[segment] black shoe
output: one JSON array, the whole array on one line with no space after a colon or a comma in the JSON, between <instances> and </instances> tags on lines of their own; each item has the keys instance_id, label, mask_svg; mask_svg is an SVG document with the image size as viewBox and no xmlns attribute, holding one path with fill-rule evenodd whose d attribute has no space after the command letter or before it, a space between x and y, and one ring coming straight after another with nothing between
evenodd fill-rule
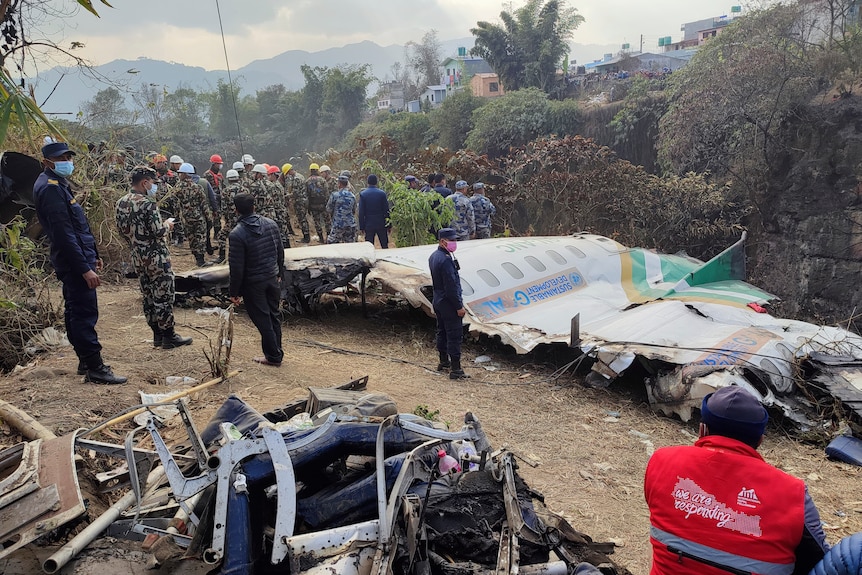
<instances>
[{"instance_id":1,"label":"black shoe","mask_svg":"<svg viewBox=\"0 0 862 575\"><path fill-rule=\"evenodd\" d=\"M453 380L470 378L470 376L465 373L462 369L456 370L453 369L449 374L449 378Z\"/></svg>"},{"instance_id":2,"label":"black shoe","mask_svg":"<svg viewBox=\"0 0 862 575\"><path fill-rule=\"evenodd\" d=\"M97 384L113 385L116 384L123 384L127 382L127 378L122 376L118 376L114 374L109 366L105 364L101 364L99 367L87 370L85 376L85 382L89 382Z\"/></svg>"},{"instance_id":3,"label":"black shoe","mask_svg":"<svg viewBox=\"0 0 862 575\"><path fill-rule=\"evenodd\" d=\"M206 248L206 253L211 256L212 255L214 254L215 250L211 245L208 245Z\"/></svg>"},{"instance_id":4,"label":"black shoe","mask_svg":"<svg viewBox=\"0 0 862 575\"><path fill-rule=\"evenodd\" d=\"M153 334L153 346L156 348L162 347L163 339L164 332L157 327L151 327Z\"/></svg>"},{"instance_id":5,"label":"black shoe","mask_svg":"<svg viewBox=\"0 0 862 575\"><path fill-rule=\"evenodd\" d=\"M445 371L450 369L452 365L448 362L439 362L436 369L438 371Z\"/></svg>"},{"instance_id":6,"label":"black shoe","mask_svg":"<svg viewBox=\"0 0 862 575\"><path fill-rule=\"evenodd\" d=\"M175 333L174 328L164 331L162 346L163 349L171 349L182 346L191 344L193 340L191 337L184 337Z\"/></svg>"},{"instance_id":7,"label":"black shoe","mask_svg":"<svg viewBox=\"0 0 862 575\"><path fill-rule=\"evenodd\" d=\"M300 243L306 243L304 244L310 243L310 238L309 234L304 234L302 240L301 238Z\"/></svg>"},{"instance_id":8,"label":"black shoe","mask_svg":"<svg viewBox=\"0 0 862 575\"><path fill-rule=\"evenodd\" d=\"M204 258L203 254L195 254L195 258L196 264L199 267L204 267L206 263L204 259Z\"/></svg>"},{"instance_id":9,"label":"black shoe","mask_svg":"<svg viewBox=\"0 0 862 575\"><path fill-rule=\"evenodd\" d=\"M80 375L85 375L87 371L87 367L85 362L79 360L79 362L77 368L77 374Z\"/></svg>"}]
</instances>

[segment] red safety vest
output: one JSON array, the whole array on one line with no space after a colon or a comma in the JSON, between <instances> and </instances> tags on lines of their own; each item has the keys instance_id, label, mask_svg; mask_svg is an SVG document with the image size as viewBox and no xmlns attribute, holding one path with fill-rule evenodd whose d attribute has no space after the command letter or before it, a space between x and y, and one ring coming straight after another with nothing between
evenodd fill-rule
<instances>
[{"instance_id":1,"label":"red safety vest","mask_svg":"<svg viewBox=\"0 0 862 575\"><path fill-rule=\"evenodd\" d=\"M727 575L728 570L707 566L711 563L731 568L731 572L744 572L767 575L792 575L795 562L795 551L804 533L804 482L781 471L765 462L755 449L739 441L718 435L700 438L695 445L663 448L654 453L648 464L645 477L645 495L650 511L651 530L650 537L654 553L651 575Z\"/></svg>"}]
</instances>

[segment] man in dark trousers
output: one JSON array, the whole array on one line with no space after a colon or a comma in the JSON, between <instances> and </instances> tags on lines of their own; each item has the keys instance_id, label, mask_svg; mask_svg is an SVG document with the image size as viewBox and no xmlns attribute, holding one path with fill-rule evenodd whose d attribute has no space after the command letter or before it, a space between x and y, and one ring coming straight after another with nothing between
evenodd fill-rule
<instances>
[{"instance_id":1,"label":"man in dark trousers","mask_svg":"<svg viewBox=\"0 0 862 575\"><path fill-rule=\"evenodd\" d=\"M470 377L461 368L461 345L463 333L462 320L466 312L463 305L458 262L453 255L457 246L455 229L443 228L438 233L439 242L438 247L429 258L429 266L432 278L433 290L433 299L432 303L437 322L436 341L439 357L438 372L450 368L450 379L462 379Z\"/></svg>"},{"instance_id":2,"label":"man in dark trousers","mask_svg":"<svg viewBox=\"0 0 862 575\"><path fill-rule=\"evenodd\" d=\"M374 174L370 174L367 179L368 187L360 192L358 213L359 217L359 229L365 233L365 241L373 244L376 236L379 240L381 248L388 249L388 234L390 210L387 196L384 190L377 187L378 177Z\"/></svg>"},{"instance_id":3,"label":"man in dark trousers","mask_svg":"<svg viewBox=\"0 0 862 575\"><path fill-rule=\"evenodd\" d=\"M104 364L101 354L101 346L95 328L98 318L98 306L96 290L102 283L97 271L101 271L102 263L97 252L96 243L84 211L72 193L67 179L74 170L73 153L64 142L50 142L42 148L44 171L36 180L33 191L37 216L51 245L50 258L56 273L62 283L65 311L64 317L67 336L79 360L78 373L85 376L85 381L101 384L125 384L128 378L115 375L109 366Z\"/></svg>"},{"instance_id":4,"label":"man in dark trousers","mask_svg":"<svg viewBox=\"0 0 862 575\"><path fill-rule=\"evenodd\" d=\"M264 356L252 358L256 363L280 368L283 359L282 338L279 304L281 299L280 282L284 268L284 250L278 224L272 220L254 213L254 197L243 192L234 198L234 205L238 214L238 222L229 235L229 258L230 280L229 294L232 302L237 306L243 300L250 319L260 332Z\"/></svg>"},{"instance_id":5,"label":"man in dark trousers","mask_svg":"<svg viewBox=\"0 0 862 575\"><path fill-rule=\"evenodd\" d=\"M803 481L768 464L758 453L768 419L766 410L757 398L741 387L728 386L705 396L701 409L700 437L693 446L664 447L653 454L646 469L644 486L645 496L650 512L650 538L653 548L652 575L724 575L731 573L807 574L828 550L819 515Z\"/></svg>"}]
</instances>

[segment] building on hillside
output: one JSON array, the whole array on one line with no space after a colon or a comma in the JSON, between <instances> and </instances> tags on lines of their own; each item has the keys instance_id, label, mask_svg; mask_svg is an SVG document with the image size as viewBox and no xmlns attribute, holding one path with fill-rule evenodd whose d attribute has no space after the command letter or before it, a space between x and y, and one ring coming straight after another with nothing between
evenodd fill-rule
<instances>
[{"instance_id":1,"label":"building on hillside","mask_svg":"<svg viewBox=\"0 0 862 575\"><path fill-rule=\"evenodd\" d=\"M494 73L478 73L473 75L470 81L470 89L475 96L485 98L491 98L501 96L505 93L498 75Z\"/></svg>"},{"instance_id":2,"label":"building on hillside","mask_svg":"<svg viewBox=\"0 0 862 575\"><path fill-rule=\"evenodd\" d=\"M392 81L390 82L381 83L378 93L379 94L377 104L378 110L404 111L405 107L404 87L403 83Z\"/></svg>"},{"instance_id":3,"label":"building on hillside","mask_svg":"<svg viewBox=\"0 0 862 575\"><path fill-rule=\"evenodd\" d=\"M694 52L692 49L688 51L680 51L671 55L667 53L653 53L631 54L623 56L618 56L587 65L587 72L603 74L610 73L629 72L633 73L642 72L670 72L678 70L687 64ZM636 70L631 68L632 60L638 61ZM622 64L625 59L629 70L622 70Z\"/></svg>"},{"instance_id":4,"label":"building on hillside","mask_svg":"<svg viewBox=\"0 0 862 575\"><path fill-rule=\"evenodd\" d=\"M844 38L850 32L855 32L856 28L862 23L862 16L860 16L860 7L862 0L844 0L840 3L833 0L799 0L801 4L807 9L809 24L806 29L809 34L808 41L814 43L824 42L829 38Z\"/></svg>"},{"instance_id":5,"label":"building on hillside","mask_svg":"<svg viewBox=\"0 0 862 575\"><path fill-rule=\"evenodd\" d=\"M421 112L421 100L412 100L407 103L407 111L411 113L417 113Z\"/></svg>"},{"instance_id":6,"label":"building on hillside","mask_svg":"<svg viewBox=\"0 0 862 575\"><path fill-rule=\"evenodd\" d=\"M442 84L440 85L428 86L420 97L420 102L427 102L433 108L437 107L445 100L447 93L447 86Z\"/></svg>"},{"instance_id":7,"label":"building on hillside","mask_svg":"<svg viewBox=\"0 0 862 575\"><path fill-rule=\"evenodd\" d=\"M441 63L440 68L441 84L445 85L449 91L456 90L463 86L469 85L471 79L475 74L494 73L489 64L484 59L477 57L469 56L465 47L459 47L457 56L447 58Z\"/></svg>"}]
</instances>

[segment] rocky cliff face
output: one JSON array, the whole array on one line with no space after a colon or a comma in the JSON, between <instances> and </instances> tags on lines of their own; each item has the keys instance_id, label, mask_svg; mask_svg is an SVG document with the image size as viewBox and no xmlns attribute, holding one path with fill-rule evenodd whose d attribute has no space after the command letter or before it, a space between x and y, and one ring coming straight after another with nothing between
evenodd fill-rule
<instances>
[{"instance_id":1,"label":"rocky cliff face","mask_svg":"<svg viewBox=\"0 0 862 575\"><path fill-rule=\"evenodd\" d=\"M748 222L751 232L748 247L750 281L779 296L783 301L779 309L783 315L830 323L848 324L858 332L862 325L862 202L862 99L856 96L826 103L816 103L796 120L787 124L783 135L790 149L784 154L769 191L760 195L758 215Z\"/></svg>"}]
</instances>

